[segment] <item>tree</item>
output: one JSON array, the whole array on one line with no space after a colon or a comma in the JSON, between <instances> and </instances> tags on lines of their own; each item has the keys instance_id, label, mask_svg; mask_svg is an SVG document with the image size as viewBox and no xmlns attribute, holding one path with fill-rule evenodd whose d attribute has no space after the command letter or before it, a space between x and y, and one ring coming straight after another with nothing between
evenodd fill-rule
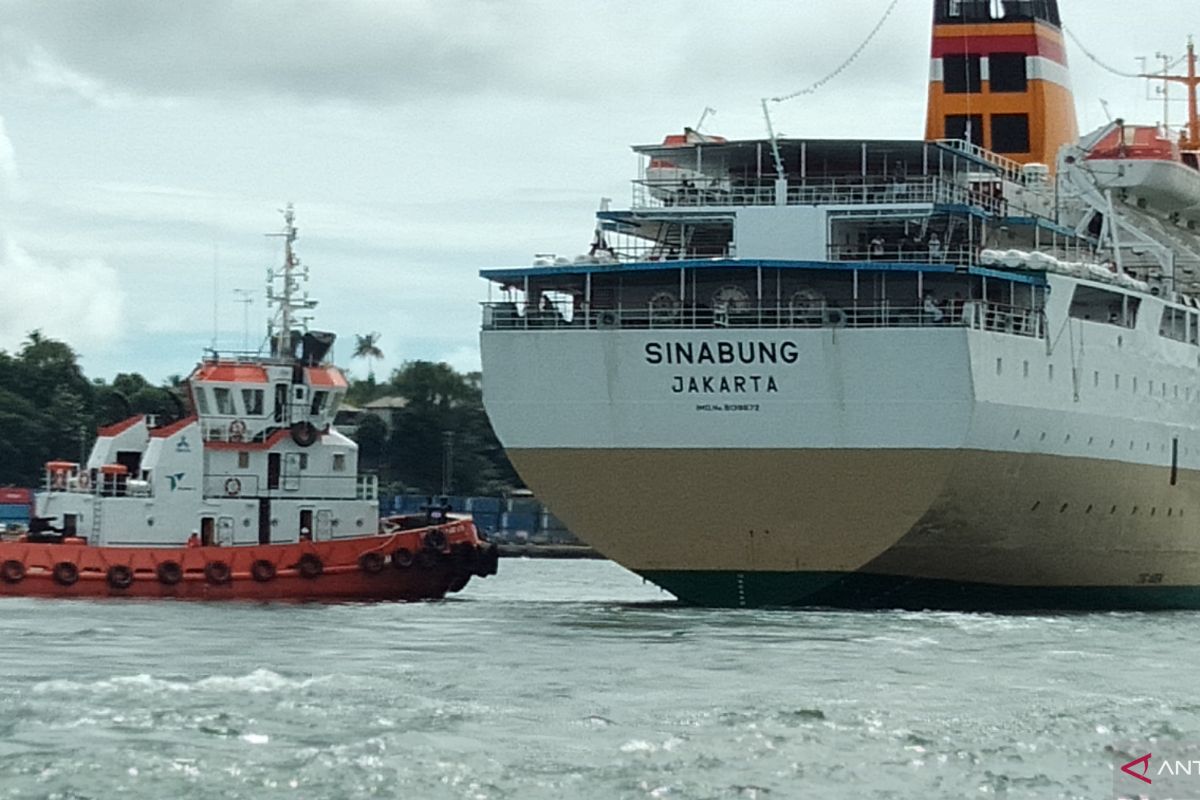
<instances>
[{"instance_id":1,"label":"tree","mask_svg":"<svg viewBox=\"0 0 1200 800\"><path fill-rule=\"evenodd\" d=\"M380 332L374 332L364 335L355 335L356 343L352 358L366 358L368 365L368 380L374 382L373 363L374 359L384 359L384 355L378 346L378 342L381 336Z\"/></svg>"}]
</instances>

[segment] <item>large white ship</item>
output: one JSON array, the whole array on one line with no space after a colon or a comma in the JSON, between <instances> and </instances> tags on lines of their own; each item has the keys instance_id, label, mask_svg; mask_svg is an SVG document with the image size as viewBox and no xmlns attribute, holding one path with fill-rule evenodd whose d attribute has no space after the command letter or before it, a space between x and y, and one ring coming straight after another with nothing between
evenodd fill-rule
<instances>
[{"instance_id":1,"label":"large white ship","mask_svg":"<svg viewBox=\"0 0 1200 800\"><path fill-rule=\"evenodd\" d=\"M1200 213L1195 55L1189 48L1190 126L1181 139L1119 122L1079 138L1056 0L1001 2L937 0L927 135L919 141L670 138L661 145L636 147L643 161L629 210L603 210L590 256L483 272L503 298L486 304L481 338L485 403L499 437L523 478L571 529L606 555L688 602L734 606L1200 608Z\"/></svg>"}]
</instances>

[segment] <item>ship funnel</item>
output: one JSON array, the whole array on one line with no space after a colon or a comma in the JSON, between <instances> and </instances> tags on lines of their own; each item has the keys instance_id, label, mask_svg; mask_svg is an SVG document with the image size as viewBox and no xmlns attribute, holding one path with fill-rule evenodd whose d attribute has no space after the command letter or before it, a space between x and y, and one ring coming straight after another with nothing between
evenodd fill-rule
<instances>
[{"instance_id":1,"label":"ship funnel","mask_svg":"<svg viewBox=\"0 0 1200 800\"><path fill-rule=\"evenodd\" d=\"M1078 140L1077 121L1057 0L935 0L932 55L926 139L964 139L1018 162L1056 164L1059 149Z\"/></svg>"}]
</instances>

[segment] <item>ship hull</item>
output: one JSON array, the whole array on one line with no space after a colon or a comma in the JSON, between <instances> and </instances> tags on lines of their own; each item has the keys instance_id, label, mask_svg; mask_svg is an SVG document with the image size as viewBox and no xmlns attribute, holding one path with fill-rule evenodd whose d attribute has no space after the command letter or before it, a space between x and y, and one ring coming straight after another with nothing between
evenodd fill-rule
<instances>
[{"instance_id":1,"label":"ship hull","mask_svg":"<svg viewBox=\"0 0 1200 800\"><path fill-rule=\"evenodd\" d=\"M441 539L424 541L431 529L402 532L337 541L254 546L161 548L95 547L78 543L0 542L0 595L54 598L115 598L269 601L412 601L438 599L464 588L472 577L495 574L497 551L479 540L472 524L459 522L440 527Z\"/></svg>"},{"instance_id":2,"label":"ship hull","mask_svg":"<svg viewBox=\"0 0 1200 800\"><path fill-rule=\"evenodd\" d=\"M568 524L597 549L685 601L701 605L965 608L1200 608L1200 552L1194 539L1194 521L1200 518L1200 472L1178 470L1172 486L1169 468L1084 458L968 450L510 450L514 463Z\"/></svg>"}]
</instances>

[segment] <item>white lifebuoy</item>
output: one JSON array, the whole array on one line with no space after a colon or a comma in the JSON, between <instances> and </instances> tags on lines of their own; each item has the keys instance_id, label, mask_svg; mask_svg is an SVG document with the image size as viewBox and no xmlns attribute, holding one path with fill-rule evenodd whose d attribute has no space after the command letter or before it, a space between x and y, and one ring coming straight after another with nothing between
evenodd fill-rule
<instances>
[{"instance_id":1,"label":"white lifebuoy","mask_svg":"<svg viewBox=\"0 0 1200 800\"><path fill-rule=\"evenodd\" d=\"M244 421L240 420L235 420L229 424L229 430L230 440L234 442L238 442L242 441L247 429Z\"/></svg>"},{"instance_id":2,"label":"white lifebuoy","mask_svg":"<svg viewBox=\"0 0 1200 800\"><path fill-rule=\"evenodd\" d=\"M67 484L67 473L63 470L56 470L52 472L52 484L53 488L61 490L66 488Z\"/></svg>"},{"instance_id":3,"label":"white lifebuoy","mask_svg":"<svg viewBox=\"0 0 1200 800\"><path fill-rule=\"evenodd\" d=\"M227 495L232 496L237 496L241 490L241 482L236 478L228 478L224 484L224 488Z\"/></svg>"},{"instance_id":4,"label":"white lifebuoy","mask_svg":"<svg viewBox=\"0 0 1200 800\"><path fill-rule=\"evenodd\" d=\"M90 476L88 472L85 471L80 473L77 479L77 485L80 489L87 490L90 486Z\"/></svg>"}]
</instances>

